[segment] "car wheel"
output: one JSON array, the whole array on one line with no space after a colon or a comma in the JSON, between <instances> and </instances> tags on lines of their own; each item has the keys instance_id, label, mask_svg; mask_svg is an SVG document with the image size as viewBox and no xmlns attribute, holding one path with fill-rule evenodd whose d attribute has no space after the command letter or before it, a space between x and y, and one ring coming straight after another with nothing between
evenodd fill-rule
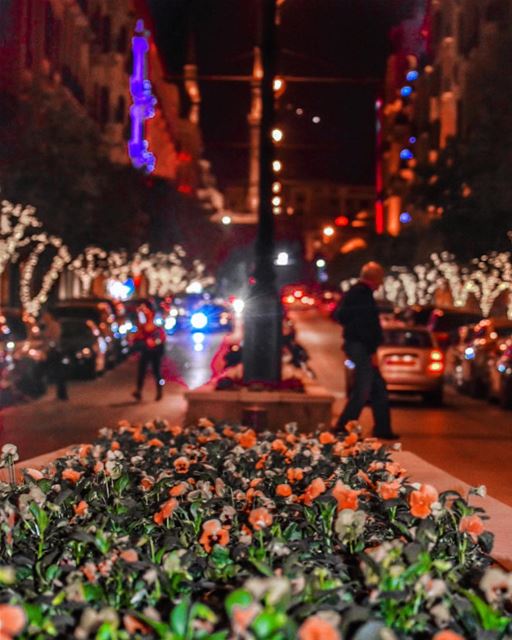
<instances>
[{"instance_id":1,"label":"car wheel","mask_svg":"<svg viewBox=\"0 0 512 640\"><path fill-rule=\"evenodd\" d=\"M512 409L512 386L511 381L508 380L506 381L502 378L500 382L499 399L498 397L500 407L504 409Z\"/></svg>"},{"instance_id":2,"label":"car wheel","mask_svg":"<svg viewBox=\"0 0 512 640\"><path fill-rule=\"evenodd\" d=\"M440 387L433 391L425 393L423 396L425 403L430 406L442 406L444 398L444 391L442 387Z\"/></svg>"}]
</instances>

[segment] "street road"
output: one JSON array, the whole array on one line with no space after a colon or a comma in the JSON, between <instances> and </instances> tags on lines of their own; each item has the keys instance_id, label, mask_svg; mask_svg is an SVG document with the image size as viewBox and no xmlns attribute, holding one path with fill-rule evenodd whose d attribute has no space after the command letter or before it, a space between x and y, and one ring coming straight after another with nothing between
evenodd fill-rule
<instances>
[{"instance_id":1,"label":"street road","mask_svg":"<svg viewBox=\"0 0 512 640\"><path fill-rule=\"evenodd\" d=\"M474 486L485 484L490 495L512 506L512 414L482 400L475 400L459 395L448 387L444 407L433 408L423 405L420 398L407 398L393 397L392 412L393 428L400 435L403 448L412 452L457 477ZM309 351L312 358L311 365L317 374L319 383L336 396L335 413L339 413L345 402L344 383L341 364L343 357L340 347L340 326L314 312L307 311L292 313L297 329L297 338ZM371 427L373 423L370 409L365 408L361 420L364 426Z\"/></svg>"},{"instance_id":2,"label":"street road","mask_svg":"<svg viewBox=\"0 0 512 640\"><path fill-rule=\"evenodd\" d=\"M91 441L100 427L115 426L120 419L139 422L159 416L178 423L183 417L185 409L183 392L187 387L195 388L207 381L219 366L219 351L224 335L206 335L203 343L186 332L170 337L162 374L167 381L164 399L158 403L154 401L154 383L148 374L143 401L139 403L130 398L135 379L136 356L94 382L73 382L70 386L70 401L66 403L55 400L53 391L40 400L4 410L1 416L4 428L0 433L0 445L10 441L18 445L22 460L71 444ZM472 485L486 484L490 495L512 505L512 414L487 403L463 397L447 389L445 406L438 408L425 407L419 398L394 399L392 407L394 429L400 434L403 447ZM340 350L340 327L316 313L307 311L292 313L297 327L297 339L310 351L312 368L316 371L319 383L335 395L335 414L339 413L345 401L344 384L341 364L343 356ZM365 409L361 419L364 425L371 428L372 420L369 409Z\"/></svg>"},{"instance_id":3,"label":"street road","mask_svg":"<svg viewBox=\"0 0 512 640\"><path fill-rule=\"evenodd\" d=\"M125 362L95 381L73 381L69 386L70 401L66 402L56 400L53 388L41 399L1 411L0 445L10 442L18 446L21 460L26 459L73 444L91 441L102 426L115 426L121 418L138 423L159 416L175 423L182 420L186 407L183 395L184 388L197 388L212 377L212 359L219 349L224 334L206 334L202 342L196 337L194 341L190 333L182 332L169 337L166 357L163 361L162 374L166 381L163 400L155 402L155 384L148 370L142 403L136 401L130 396L135 387L137 356L132 356Z\"/></svg>"}]
</instances>

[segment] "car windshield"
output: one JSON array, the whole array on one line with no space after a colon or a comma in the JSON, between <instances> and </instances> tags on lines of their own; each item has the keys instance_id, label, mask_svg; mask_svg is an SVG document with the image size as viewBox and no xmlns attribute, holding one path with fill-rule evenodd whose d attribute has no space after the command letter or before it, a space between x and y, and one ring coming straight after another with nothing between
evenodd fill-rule
<instances>
[{"instance_id":1,"label":"car windshield","mask_svg":"<svg viewBox=\"0 0 512 640\"><path fill-rule=\"evenodd\" d=\"M0 340L23 340L27 339L27 332L25 324L20 316L12 314L0 312Z\"/></svg>"},{"instance_id":2,"label":"car windshield","mask_svg":"<svg viewBox=\"0 0 512 640\"><path fill-rule=\"evenodd\" d=\"M433 347L431 335L425 331L416 331L408 330L393 329L383 331L383 344L387 346L428 348Z\"/></svg>"},{"instance_id":3,"label":"car windshield","mask_svg":"<svg viewBox=\"0 0 512 640\"><path fill-rule=\"evenodd\" d=\"M62 334L63 339L69 338L84 337L91 337L91 328L86 322L78 320L65 320L61 322Z\"/></svg>"},{"instance_id":4,"label":"car windshield","mask_svg":"<svg viewBox=\"0 0 512 640\"><path fill-rule=\"evenodd\" d=\"M482 318L475 314L444 313L441 315L436 315L434 319L433 326L434 330L444 332L453 330L458 328L461 326L477 322Z\"/></svg>"}]
</instances>

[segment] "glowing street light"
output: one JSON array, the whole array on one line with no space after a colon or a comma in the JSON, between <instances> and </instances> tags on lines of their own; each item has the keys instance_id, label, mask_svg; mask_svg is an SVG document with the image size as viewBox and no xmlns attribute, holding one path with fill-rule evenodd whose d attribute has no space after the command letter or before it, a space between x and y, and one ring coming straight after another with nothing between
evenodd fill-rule
<instances>
[{"instance_id":1,"label":"glowing street light","mask_svg":"<svg viewBox=\"0 0 512 640\"><path fill-rule=\"evenodd\" d=\"M289 263L289 256L287 252L279 252L275 262L276 265L281 266L287 266Z\"/></svg>"},{"instance_id":2,"label":"glowing street light","mask_svg":"<svg viewBox=\"0 0 512 640\"><path fill-rule=\"evenodd\" d=\"M272 163L273 172L278 173L282 170L282 162L278 160L274 160Z\"/></svg>"},{"instance_id":3,"label":"glowing street light","mask_svg":"<svg viewBox=\"0 0 512 640\"><path fill-rule=\"evenodd\" d=\"M323 268L326 266L326 262L325 259L321 258L320 258L316 260L316 266L319 268Z\"/></svg>"},{"instance_id":4,"label":"glowing street light","mask_svg":"<svg viewBox=\"0 0 512 640\"><path fill-rule=\"evenodd\" d=\"M282 212L282 207L278 206L275 206L273 209L274 216L275 215L280 215Z\"/></svg>"},{"instance_id":5,"label":"glowing street light","mask_svg":"<svg viewBox=\"0 0 512 640\"><path fill-rule=\"evenodd\" d=\"M222 224L227 225L231 224L232 220L230 216L226 215L224 215L221 219Z\"/></svg>"},{"instance_id":6,"label":"glowing street light","mask_svg":"<svg viewBox=\"0 0 512 640\"><path fill-rule=\"evenodd\" d=\"M325 235L327 237L331 237L334 235L335 231L333 227L331 226L325 226L323 230L323 235Z\"/></svg>"},{"instance_id":7,"label":"glowing street light","mask_svg":"<svg viewBox=\"0 0 512 640\"><path fill-rule=\"evenodd\" d=\"M278 128L274 128L272 131L272 139L277 143L281 142L283 139L284 135L282 130Z\"/></svg>"},{"instance_id":8,"label":"glowing street light","mask_svg":"<svg viewBox=\"0 0 512 640\"><path fill-rule=\"evenodd\" d=\"M274 196L272 199L272 204L276 207L280 205L281 205L281 197L279 196Z\"/></svg>"},{"instance_id":9,"label":"glowing street light","mask_svg":"<svg viewBox=\"0 0 512 640\"><path fill-rule=\"evenodd\" d=\"M281 183L276 181L276 182L273 183L272 188L273 193L280 193L282 189L282 185Z\"/></svg>"}]
</instances>

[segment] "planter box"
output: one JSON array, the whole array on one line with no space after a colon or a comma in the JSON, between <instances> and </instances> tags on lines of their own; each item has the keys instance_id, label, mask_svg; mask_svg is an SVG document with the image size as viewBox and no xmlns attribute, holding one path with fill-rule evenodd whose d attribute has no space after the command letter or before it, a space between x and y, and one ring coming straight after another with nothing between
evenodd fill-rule
<instances>
[{"instance_id":1,"label":"planter box","mask_svg":"<svg viewBox=\"0 0 512 640\"><path fill-rule=\"evenodd\" d=\"M276 391L216 390L213 382L203 386L185 393L188 406L186 416L186 424L191 424L204 417L217 421L226 421L243 422L261 429L278 430L288 423L296 422L302 431L315 430L319 425L330 426L334 397L316 384L306 384L304 392Z\"/></svg>"},{"instance_id":2,"label":"planter box","mask_svg":"<svg viewBox=\"0 0 512 640\"><path fill-rule=\"evenodd\" d=\"M40 470L46 467L57 458L64 457L78 445L72 445L38 456L34 458L21 461L14 465L16 482L23 482L23 469L28 468L32 468L38 470ZM6 469L2 468L0 471L0 481L7 482L8 480L8 474Z\"/></svg>"}]
</instances>

